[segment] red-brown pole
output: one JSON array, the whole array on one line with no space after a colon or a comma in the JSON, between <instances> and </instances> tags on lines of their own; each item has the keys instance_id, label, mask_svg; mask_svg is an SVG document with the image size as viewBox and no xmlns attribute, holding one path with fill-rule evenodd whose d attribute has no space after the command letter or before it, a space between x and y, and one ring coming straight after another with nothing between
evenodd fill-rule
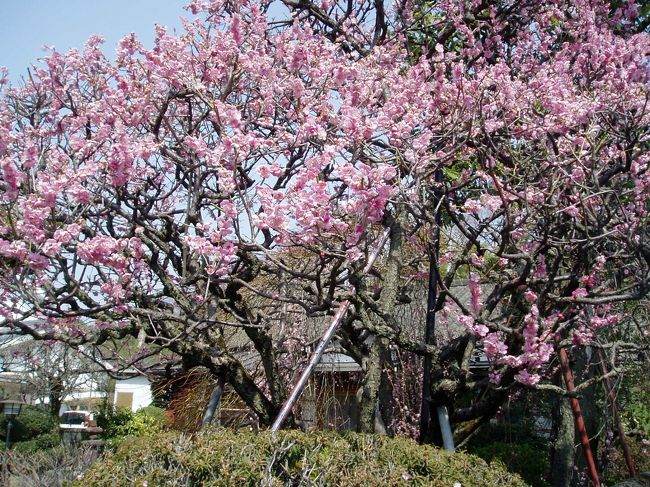
<instances>
[{"instance_id":1,"label":"red-brown pole","mask_svg":"<svg viewBox=\"0 0 650 487\"><path fill-rule=\"evenodd\" d=\"M598 474L591 449L589 439L578 399L575 397L570 397L569 399L575 422L576 428L578 431L588 469L589 476L594 487L600 487L600 483ZM558 348L558 355L566 388L569 393L575 392L575 387L573 375L569 363L568 355L565 348ZM555 340L559 347L560 337L556 335Z\"/></svg>"},{"instance_id":2,"label":"red-brown pole","mask_svg":"<svg viewBox=\"0 0 650 487\"><path fill-rule=\"evenodd\" d=\"M633 460L631 452L625 436L625 432L620 418L620 414L615 393L610 382L609 377L605 377L604 381L604 386L610 401L613 416L624 455L627 467L631 477L635 478L637 473L635 464ZM604 376L608 373L605 360L605 357L602 349L598 349L601 370Z\"/></svg>"}]
</instances>

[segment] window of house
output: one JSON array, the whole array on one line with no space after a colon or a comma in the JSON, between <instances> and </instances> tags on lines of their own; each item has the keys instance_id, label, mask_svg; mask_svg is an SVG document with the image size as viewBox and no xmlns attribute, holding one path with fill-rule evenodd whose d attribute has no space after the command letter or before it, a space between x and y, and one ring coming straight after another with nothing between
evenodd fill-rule
<instances>
[{"instance_id":1,"label":"window of house","mask_svg":"<svg viewBox=\"0 0 650 487\"><path fill-rule=\"evenodd\" d=\"M116 408L125 408L132 409L133 401L133 392L117 392L116 397L115 404Z\"/></svg>"}]
</instances>

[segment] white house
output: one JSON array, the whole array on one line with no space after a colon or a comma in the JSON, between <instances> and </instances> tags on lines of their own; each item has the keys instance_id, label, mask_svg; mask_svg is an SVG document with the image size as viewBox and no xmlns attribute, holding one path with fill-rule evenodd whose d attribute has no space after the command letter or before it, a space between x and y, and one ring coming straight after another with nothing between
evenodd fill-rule
<instances>
[{"instance_id":1,"label":"white house","mask_svg":"<svg viewBox=\"0 0 650 487\"><path fill-rule=\"evenodd\" d=\"M151 384L147 378L141 375L137 375L132 377L115 381L115 389L113 395L113 403L115 407L128 408L135 412L139 409L151 405L153 398L151 388Z\"/></svg>"}]
</instances>

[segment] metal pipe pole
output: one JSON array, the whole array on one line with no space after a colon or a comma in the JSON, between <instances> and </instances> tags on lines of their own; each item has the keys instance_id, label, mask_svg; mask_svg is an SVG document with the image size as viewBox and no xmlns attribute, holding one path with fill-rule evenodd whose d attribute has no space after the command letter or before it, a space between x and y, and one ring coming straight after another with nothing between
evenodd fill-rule
<instances>
[{"instance_id":1,"label":"metal pipe pole","mask_svg":"<svg viewBox=\"0 0 650 487\"><path fill-rule=\"evenodd\" d=\"M8 470L8 461L11 431L13 427L13 418L7 415L7 431L5 445L5 450L3 458L3 485L8 487L10 478Z\"/></svg>"},{"instance_id":2,"label":"metal pipe pole","mask_svg":"<svg viewBox=\"0 0 650 487\"><path fill-rule=\"evenodd\" d=\"M201 427L204 427L212 423L214 416L216 412L219 407L221 399L223 392L224 382L222 378L219 378L218 383L214 387L210 399L203 417Z\"/></svg>"},{"instance_id":3,"label":"metal pipe pole","mask_svg":"<svg viewBox=\"0 0 650 487\"><path fill-rule=\"evenodd\" d=\"M317 364L319 363L326 348L337 330L339 325L349 308L351 303L347 300L341 302L338 309L311 357L308 365L301 375L295 386L279 412L271 427L271 432L274 434L281 428L290 412L300 396ZM390 229L386 229L383 234L377 246L370 255L366 264L362 271L363 274L369 272L378 257L390 234Z\"/></svg>"},{"instance_id":4,"label":"metal pipe pole","mask_svg":"<svg viewBox=\"0 0 650 487\"><path fill-rule=\"evenodd\" d=\"M450 422L446 406L438 406L436 409L437 411L443 444L444 449L449 452L454 453L455 449L453 437L453 433Z\"/></svg>"}]
</instances>

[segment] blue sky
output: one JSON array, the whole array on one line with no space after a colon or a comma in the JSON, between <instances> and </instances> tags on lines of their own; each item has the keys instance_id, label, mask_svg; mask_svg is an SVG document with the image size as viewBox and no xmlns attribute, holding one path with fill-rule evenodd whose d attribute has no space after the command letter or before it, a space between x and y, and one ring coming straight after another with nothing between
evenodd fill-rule
<instances>
[{"instance_id":1,"label":"blue sky","mask_svg":"<svg viewBox=\"0 0 650 487\"><path fill-rule=\"evenodd\" d=\"M11 82L15 83L37 59L44 56L43 45L53 46L62 51L75 47L80 48L91 34L101 34L106 40L104 47L106 54L113 58L117 40L134 31L146 47L151 47L153 40L153 28L155 23L178 29L182 26L178 17L191 15L182 8L186 0L0 0L0 66L5 66L9 69Z\"/></svg>"}]
</instances>

